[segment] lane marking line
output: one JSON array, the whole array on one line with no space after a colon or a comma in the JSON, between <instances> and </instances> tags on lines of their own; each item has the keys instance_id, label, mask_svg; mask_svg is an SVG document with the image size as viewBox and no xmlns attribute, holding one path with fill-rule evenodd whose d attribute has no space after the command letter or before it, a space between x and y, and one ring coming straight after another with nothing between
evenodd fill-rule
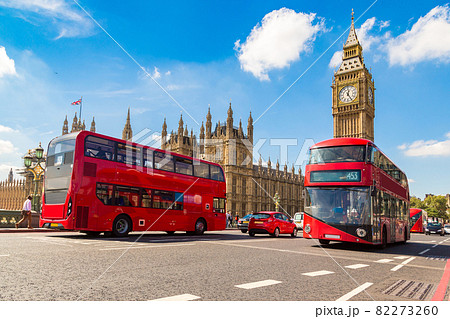
<instances>
[{"instance_id":1,"label":"lane marking line","mask_svg":"<svg viewBox=\"0 0 450 319\"><path fill-rule=\"evenodd\" d=\"M320 271L318 271L306 273L301 274L303 275L313 277L318 276L330 274L332 274L335 272L324 270Z\"/></svg>"},{"instance_id":2,"label":"lane marking line","mask_svg":"<svg viewBox=\"0 0 450 319\"><path fill-rule=\"evenodd\" d=\"M337 301L346 301L363 291L372 285L373 285L373 283L367 282L362 285L358 287L341 297L336 300Z\"/></svg>"},{"instance_id":3,"label":"lane marking line","mask_svg":"<svg viewBox=\"0 0 450 319\"><path fill-rule=\"evenodd\" d=\"M370 265L364 264L355 264L353 265L345 266L345 268L356 269L367 267Z\"/></svg>"},{"instance_id":4,"label":"lane marking line","mask_svg":"<svg viewBox=\"0 0 450 319\"><path fill-rule=\"evenodd\" d=\"M179 295L167 297L157 299L149 300L152 301L189 301L199 299L201 299L201 297L189 294L182 294L180 295Z\"/></svg>"},{"instance_id":5,"label":"lane marking line","mask_svg":"<svg viewBox=\"0 0 450 319\"><path fill-rule=\"evenodd\" d=\"M437 241L433 240L431 241L410 241L408 242L415 243L433 243Z\"/></svg>"},{"instance_id":6,"label":"lane marking line","mask_svg":"<svg viewBox=\"0 0 450 319\"><path fill-rule=\"evenodd\" d=\"M134 249L149 248L158 248L171 247L188 246L192 246L196 244L176 244L174 245L167 245L149 246L151 245L145 246L126 247L107 248L101 249L99 249L100 251L115 250Z\"/></svg>"},{"instance_id":7,"label":"lane marking line","mask_svg":"<svg viewBox=\"0 0 450 319\"><path fill-rule=\"evenodd\" d=\"M419 255L421 255L431 250L429 249L425 249L425 250L419 253Z\"/></svg>"},{"instance_id":8,"label":"lane marking line","mask_svg":"<svg viewBox=\"0 0 450 319\"><path fill-rule=\"evenodd\" d=\"M417 257L412 257L404 261L399 265L398 265L391 269L391 271L396 271L404 266L416 258Z\"/></svg>"},{"instance_id":9,"label":"lane marking line","mask_svg":"<svg viewBox=\"0 0 450 319\"><path fill-rule=\"evenodd\" d=\"M237 285L235 285L235 287L245 289L251 289L263 287L273 285L282 283L280 282L282 281L270 280L265 280L261 281L249 283Z\"/></svg>"},{"instance_id":10,"label":"lane marking line","mask_svg":"<svg viewBox=\"0 0 450 319\"><path fill-rule=\"evenodd\" d=\"M434 295L431 300L432 301L443 301L447 288L447 286L450 280L450 258L446 263L445 269L439 284ZM449 300L450 302L450 297Z\"/></svg>"},{"instance_id":11,"label":"lane marking line","mask_svg":"<svg viewBox=\"0 0 450 319\"><path fill-rule=\"evenodd\" d=\"M436 244L431 247L434 248L439 245L437 244Z\"/></svg>"},{"instance_id":12,"label":"lane marking line","mask_svg":"<svg viewBox=\"0 0 450 319\"><path fill-rule=\"evenodd\" d=\"M8 254L3 254L5 255L0 255L0 257L7 257L11 255Z\"/></svg>"},{"instance_id":13,"label":"lane marking line","mask_svg":"<svg viewBox=\"0 0 450 319\"><path fill-rule=\"evenodd\" d=\"M256 249L261 250L272 251L276 251L280 252L280 249L265 247L246 245L231 243L218 242L211 241L209 242L205 242L205 244L221 245L226 246L244 248ZM291 250L287 251L285 250L283 251L288 253L300 255L311 256L323 257L330 258L325 254L311 252L297 251ZM333 256L333 258L338 259L342 259L349 260L357 262L376 262L367 259L345 256ZM407 265L410 267L431 270L442 270L438 267L427 266L421 265Z\"/></svg>"},{"instance_id":14,"label":"lane marking line","mask_svg":"<svg viewBox=\"0 0 450 319\"><path fill-rule=\"evenodd\" d=\"M391 259L381 259L374 262L378 263L388 263L394 261Z\"/></svg>"},{"instance_id":15,"label":"lane marking line","mask_svg":"<svg viewBox=\"0 0 450 319\"><path fill-rule=\"evenodd\" d=\"M396 259L406 259L410 257L407 256L397 256L392 258Z\"/></svg>"}]
</instances>

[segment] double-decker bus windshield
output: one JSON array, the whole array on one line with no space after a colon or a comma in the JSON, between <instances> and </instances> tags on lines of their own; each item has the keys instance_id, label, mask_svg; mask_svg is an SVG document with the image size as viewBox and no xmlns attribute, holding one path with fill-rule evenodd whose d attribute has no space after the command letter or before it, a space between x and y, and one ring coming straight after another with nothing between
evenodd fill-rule
<instances>
[{"instance_id":1,"label":"double-decker bus windshield","mask_svg":"<svg viewBox=\"0 0 450 319\"><path fill-rule=\"evenodd\" d=\"M306 213L315 218L329 224L350 224L359 225L370 224L370 200L369 187L348 187L338 188L306 187L306 198L305 209Z\"/></svg>"},{"instance_id":2,"label":"double-decker bus windshield","mask_svg":"<svg viewBox=\"0 0 450 319\"><path fill-rule=\"evenodd\" d=\"M337 163L340 162L364 162L365 158L365 145L354 145L352 146L341 146L311 149L309 164Z\"/></svg>"}]
</instances>

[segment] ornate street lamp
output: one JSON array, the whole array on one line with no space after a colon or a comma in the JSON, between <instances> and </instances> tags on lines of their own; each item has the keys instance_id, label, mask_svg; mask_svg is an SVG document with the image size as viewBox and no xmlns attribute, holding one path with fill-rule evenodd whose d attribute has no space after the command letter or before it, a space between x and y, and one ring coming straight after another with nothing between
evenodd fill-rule
<instances>
[{"instance_id":1,"label":"ornate street lamp","mask_svg":"<svg viewBox=\"0 0 450 319\"><path fill-rule=\"evenodd\" d=\"M39 211L40 204L40 200L38 192L38 185L41 180L45 170L40 164L45 161L44 154L44 150L39 142L39 146L33 150L29 150L27 154L24 157L24 163L26 170L31 172L33 175L34 190L32 206L34 211Z\"/></svg>"},{"instance_id":2,"label":"ornate street lamp","mask_svg":"<svg viewBox=\"0 0 450 319\"><path fill-rule=\"evenodd\" d=\"M279 206L280 198L278 194L278 192L276 192L273 199L275 203L276 208L276 212L279 212Z\"/></svg>"}]
</instances>

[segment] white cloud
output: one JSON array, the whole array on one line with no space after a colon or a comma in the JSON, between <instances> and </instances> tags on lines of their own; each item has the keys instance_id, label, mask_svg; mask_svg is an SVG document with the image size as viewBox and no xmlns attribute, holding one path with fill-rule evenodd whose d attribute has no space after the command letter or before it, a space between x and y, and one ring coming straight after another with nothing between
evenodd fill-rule
<instances>
[{"instance_id":1,"label":"white cloud","mask_svg":"<svg viewBox=\"0 0 450 319\"><path fill-rule=\"evenodd\" d=\"M153 75L151 76L155 79L157 79L161 78L161 75L157 67L155 65Z\"/></svg>"},{"instance_id":2,"label":"white cloud","mask_svg":"<svg viewBox=\"0 0 450 319\"><path fill-rule=\"evenodd\" d=\"M0 155L9 154L16 152L17 150L11 142L6 140L1 140L0 138Z\"/></svg>"},{"instance_id":3,"label":"white cloud","mask_svg":"<svg viewBox=\"0 0 450 319\"><path fill-rule=\"evenodd\" d=\"M398 64L403 66L429 60L436 60L444 62L450 62L450 9L448 4L443 6L438 6L434 8L423 17L419 18L417 22L409 30L395 38L390 39L387 45L390 65L394 65Z\"/></svg>"},{"instance_id":4,"label":"white cloud","mask_svg":"<svg viewBox=\"0 0 450 319\"><path fill-rule=\"evenodd\" d=\"M293 10L285 8L273 11L264 16L261 22L254 27L244 43L241 44L239 40L235 42L235 48L242 69L247 72L251 73L260 80L269 80L268 72L275 69L281 69L287 67L292 63L300 59L300 54L311 50L314 41L318 33L322 31L326 31L323 18L318 18L318 22L314 24L316 18L316 14L297 13Z\"/></svg>"},{"instance_id":5,"label":"white cloud","mask_svg":"<svg viewBox=\"0 0 450 319\"><path fill-rule=\"evenodd\" d=\"M415 157L438 156L450 156L450 132L445 135L447 139L443 141L431 140L426 141L422 140L417 140L410 144L403 144L397 147L402 150L406 156Z\"/></svg>"},{"instance_id":6,"label":"white cloud","mask_svg":"<svg viewBox=\"0 0 450 319\"><path fill-rule=\"evenodd\" d=\"M0 46L0 78L4 76L5 75L16 75L15 63L13 59L9 58L4 47Z\"/></svg>"},{"instance_id":7,"label":"white cloud","mask_svg":"<svg viewBox=\"0 0 450 319\"><path fill-rule=\"evenodd\" d=\"M49 24L56 25L59 35L55 38L58 39L64 37L71 37L88 36L93 33L94 25L90 18L86 16L86 14L78 9L73 8L77 5L74 3L70 4L63 0L0 0L0 6L9 8L21 11L22 14L26 13L26 17L24 19L38 25L44 25ZM45 21L41 20L45 17Z\"/></svg>"},{"instance_id":8,"label":"white cloud","mask_svg":"<svg viewBox=\"0 0 450 319\"><path fill-rule=\"evenodd\" d=\"M11 128L0 124L0 133L12 133L17 131Z\"/></svg>"},{"instance_id":9,"label":"white cloud","mask_svg":"<svg viewBox=\"0 0 450 319\"><path fill-rule=\"evenodd\" d=\"M329 67L335 69L333 68L337 68L340 65L342 61L343 51L336 51L333 55L329 63Z\"/></svg>"}]
</instances>

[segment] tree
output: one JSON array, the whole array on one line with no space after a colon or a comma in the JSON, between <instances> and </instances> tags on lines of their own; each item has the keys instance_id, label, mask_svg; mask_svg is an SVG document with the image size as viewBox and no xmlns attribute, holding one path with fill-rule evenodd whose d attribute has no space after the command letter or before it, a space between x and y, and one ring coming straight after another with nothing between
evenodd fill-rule
<instances>
[{"instance_id":1,"label":"tree","mask_svg":"<svg viewBox=\"0 0 450 319\"><path fill-rule=\"evenodd\" d=\"M413 195L410 199L410 207L413 208L426 209L427 206L426 205L423 201L418 198L414 196Z\"/></svg>"},{"instance_id":2,"label":"tree","mask_svg":"<svg viewBox=\"0 0 450 319\"><path fill-rule=\"evenodd\" d=\"M448 219L448 216L446 211L447 209L447 202L445 196L439 195L437 196L430 196L426 198L423 202L426 206L425 210L430 214L428 215L434 217L443 218L444 220Z\"/></svg>"}]
</instances>

